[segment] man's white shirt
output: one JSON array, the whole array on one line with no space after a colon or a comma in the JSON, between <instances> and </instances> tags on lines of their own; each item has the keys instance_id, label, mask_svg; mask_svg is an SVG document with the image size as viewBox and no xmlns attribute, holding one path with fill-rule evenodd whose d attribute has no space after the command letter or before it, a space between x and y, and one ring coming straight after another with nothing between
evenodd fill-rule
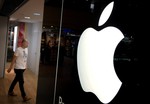
<instances>
[{"instance_id":1,"label":"man's white shirt","mask_svg":"<svg viewBox=\"0 0 150 104\"><path fill-rule=\"evenodd\" d=\"M25 48L25 49L21 47L18 47L15 52L14 55L18 57L17 58L15 64L15 69L26 69L27 62L28 52L28 48Z\"/></svg>"}]
</instances>

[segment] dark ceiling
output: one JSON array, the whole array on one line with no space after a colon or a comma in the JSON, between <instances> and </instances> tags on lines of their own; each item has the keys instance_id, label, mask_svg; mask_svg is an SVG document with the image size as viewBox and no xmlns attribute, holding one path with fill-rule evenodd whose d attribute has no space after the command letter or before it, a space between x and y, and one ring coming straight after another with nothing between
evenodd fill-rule
<instances>
[{"instance_id":1,"label":"dark ceiling","mask_svg":"<svg viewBox=\"0 0 150 104\"><path fill-rule=\"evenodd\" d=\"M0 15L3 16L9 16L10 15L22 5L29 0L0 0Z\"/></svg>"},{"instance_id":2,"label":"dark ceiling","mask_svg":"<svg viewBox=\"0 0 150 104\"><path fill-rule=\"evenodd\" d=\"M66 8L78 10L84 10L85 11L90 10L90 7L91 3L99 4L100 3L107 4L111 1L113 0L64 0L64 4L65 6L64 7ZM57 7L61 7L62 3L63 0L45 0L45 5L47 5Z\"/></svg>"}]
</instances>

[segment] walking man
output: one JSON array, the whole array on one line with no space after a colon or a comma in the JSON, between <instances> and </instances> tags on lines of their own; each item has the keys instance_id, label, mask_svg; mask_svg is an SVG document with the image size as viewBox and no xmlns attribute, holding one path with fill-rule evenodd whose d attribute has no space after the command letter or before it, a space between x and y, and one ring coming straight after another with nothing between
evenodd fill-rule
<instances>
[{"instance_id":1,"label":"walking man","mask_svg":"<svg viewBox=\"0 0 150 104\"><path fill-rule=\"evenodd\" d=\"M24 79L23 74L26 69L27 60L28 52L28 41L25 39L23 39L22 44L22 46L17 48L15 52L10 66L8 70L7 69L8 74L13 68L14 66L14 71L16 75L15 76L15 77L10 86L8 93L8 95L12 96L16 96L16 95L13 90L14 90L14 88L17 83L18 82L19 82L19 86L23 100L23 101L27 101L31 99L32 98L27 97L24 89Z\"/></svg>"}]
</instances>

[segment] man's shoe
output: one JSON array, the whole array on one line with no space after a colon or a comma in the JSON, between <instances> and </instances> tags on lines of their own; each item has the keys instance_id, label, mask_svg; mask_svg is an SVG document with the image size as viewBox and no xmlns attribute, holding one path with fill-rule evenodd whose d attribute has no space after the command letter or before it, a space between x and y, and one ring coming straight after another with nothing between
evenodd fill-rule
<instances>
[{"instance_id":1,"label":"man's shoe","mask_svg":"<svg viewBox=\"0 0 150 104\"><path fill-rule=\"evenodd\" d=\"M8 92L8 95L11 96L16 96L18 95L13 92Z\"/></svg>"},{"instance_id":2,"label":"man's shoe","mask_svg":"<svg viewBox=\"0 0 150 104\"><path fill-rule=\"evenodd\" d=\"M32 99L26 96L24 97L23 98L24 103L25 102L30 100Z\"/></svg>"}]
</instances>

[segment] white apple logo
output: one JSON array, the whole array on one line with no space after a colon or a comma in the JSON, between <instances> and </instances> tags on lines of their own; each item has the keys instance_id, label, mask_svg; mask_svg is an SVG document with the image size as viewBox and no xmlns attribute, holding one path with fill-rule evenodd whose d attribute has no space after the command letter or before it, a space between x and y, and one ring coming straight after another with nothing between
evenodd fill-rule
<instances>
[{"instance_id":1,"label":"white apple logo","mask_svg":"<svg viewBox=\"0 0 150 104\"><path fill-rule=\"evenodd\" d=\"M122 84L117 75L114 68L113 57L114 59L114 53L116 48L119 43L124 37L121 31L115 27L111 26L109 26L99 31L94 30L96 29L91 28L87 28L82 34L79 40L77 54L77 58L78 72L81 85L84 91L94 93L102 103L109 103L115 97L119 90ZM110 4L106 6L101 15L99 22L99 26L104 24L107 20L109 17L111 13L113 8L114 2L111 2Z\"/></svg>"}]
</instances>

